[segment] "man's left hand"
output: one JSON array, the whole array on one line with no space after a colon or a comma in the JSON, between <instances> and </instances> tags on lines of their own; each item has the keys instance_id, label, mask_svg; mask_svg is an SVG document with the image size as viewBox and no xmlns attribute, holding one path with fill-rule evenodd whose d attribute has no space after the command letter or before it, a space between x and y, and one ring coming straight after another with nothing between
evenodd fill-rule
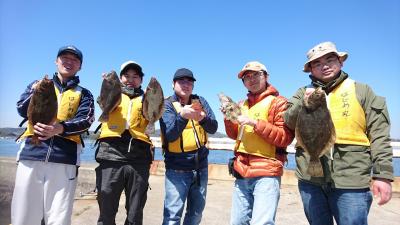
<instances>
[{"instance_id":1,"label":"man's left hand","mask_svg":"<svg viewBox=\"0 0 400 225\"><path fill-rule=\"evenodd\" d=\"M257 124L257 120L254 120L250 118L249 117L244 115L240 115L237 120L240 126L241 125L248 125L253 127Z\"/></svg>"},{"instance_id":2,"label":"man's left hand","mask_svg":"<svg viewBox=\"0 0 400 225\"><path fill-rule=\"evenodd\" d=\"M373 180L372 187L372 191L373 195L375 198L380 197L379 202L378 200L378 205L383 205L385 204L391 199L392 195L392 189L390 180L379 178L375 178L377 179Z\"/></svg>"}]
</instances>

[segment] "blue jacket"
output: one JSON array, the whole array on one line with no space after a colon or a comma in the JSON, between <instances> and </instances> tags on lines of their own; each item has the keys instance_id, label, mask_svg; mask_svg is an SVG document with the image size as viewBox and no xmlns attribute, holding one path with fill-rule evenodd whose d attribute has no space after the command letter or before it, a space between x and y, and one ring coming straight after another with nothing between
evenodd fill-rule
<instances>
[{"instance_id":1,"label":"blue jacket","mask_svg":"<svg viewBox=\"0 0 400 225\"><path fill-rule=\"evenodd\" d=\"M178 97L174 94L174 95L166 99L165 104L165 110L163 115L160 121L160 128L165 141L172 142L179 138L181 135L188 122L188 120L184 118L177 113L172 103L174 101L178 101ZM186 170L195 170L196 168L195 157L196 153L192 152L186 153L172 153L165 149L165 165L167 169ZM218 125L217 121L213 112L211 108L207 102L202 96L198 96L201 103L204 109L207 114L203 120L199 122L203 129L208 133L213 134L217 131ZM204 146L197 150L199 162L199 170L208 166L208 162L207 158L209 150Z\"/></svg>"},{"instance_id":2,"label":"blue jacket","mask_svg":"<svg viewBox=\"0 0 400 225\"><path fill-rule=\"evenodd\" d=\"M19 155L17 160L25 160L42 161L75 165L79 163L79 155L81 148L81 146L70 140L60 137L63 136L77 135L86 132L94 121L94 102L93 97L90 91L82 87L80 102L75 116L69 120L61 122L64 127L64 132L58 136L53 137L41 142L41 144L36 146L30 144L30 137L28 137L23 141ZM29 84L17 103L17 108L19 115L26 119L27 119L27 110L33 93L32 86L36 81ZM53 81L56 87L61 93L69 89L77 87L79 83L79 77L76 76L63 85L58 78L56 73L53 77Z\"/></svg>"}]
</instances>

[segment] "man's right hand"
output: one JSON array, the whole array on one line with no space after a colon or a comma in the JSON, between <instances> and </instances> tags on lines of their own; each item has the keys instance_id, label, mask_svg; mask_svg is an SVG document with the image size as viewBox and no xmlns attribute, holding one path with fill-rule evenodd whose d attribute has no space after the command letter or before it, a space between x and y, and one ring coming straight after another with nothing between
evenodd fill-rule
<instances>
[{"instance_id":1,"label":"man's right hand","mask_svg":"<svg viewBox=\"0 0 400 225\"><path fill-rule=\"evenodd\" d=\"M304 95L304 102L307 102L308 97L315 91L315 88L306 88Z\"/></svg>"},{"instance_id":2,"label":"man's right hand","mask_svg":"<svg viewBox=\"0 0 400 225\"><path fill-rule=\"evenodd\" d=\"M372 187L372 192L375 198L379 198L378 203L378 205L383 205L390 201L390 200L392 196L392 192L391 181L386 179L380 178L376 178L378 179L373 180Z\"/></svg>"},{"instance_id":3,"label":"man's right hand","mask_svg":"<svg viewBox=\"0 0 400 225\"><path fill-rule=\"evenodd\" d=\"M181 110L180 114L183 118L188 119L192 119L198 121L202 120L205 116L205 114L202 110L195 108L197 107L192 107L192 105L185 105Z\"/></svg>"},{"instance_id":4,"label":"man's right hand","mask_svg":"<svg viewBox=\"0 0 400 225\"><path fill-rule=\"evenodd\" d=\"M36 81L32 84L31 89L33 92L35 90L40 81L39 79L38 81Z\"/></svg>"}]
</instances>

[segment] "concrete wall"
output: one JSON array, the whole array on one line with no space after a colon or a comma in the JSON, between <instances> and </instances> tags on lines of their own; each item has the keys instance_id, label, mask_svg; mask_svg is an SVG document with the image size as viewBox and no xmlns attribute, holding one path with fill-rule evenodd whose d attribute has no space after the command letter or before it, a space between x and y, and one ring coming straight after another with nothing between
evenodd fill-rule
<instances>
[{"instance_id":1,"label":"concrete wall","mask_svg":"<svg viewBox=\"0 0 400 225\"><path fill-rule=\"evenodd\" d=\"M95 169L98 163L92 163L88 164L84 164L80 167L79 172L78 185L76 193L78 196L81 192L86 193L93 191L95 188ZM0 158L0 181L3 185L6 184L13 187L14 179L15 179L16 165L15 160L11 158ZM229 175L227 165L211 164L209 167L209 179L222 180L234 180L234 178ZM297 185L297 179L295 175L293 170L285 170L282 179L282 184L291 185ZM154 161L149 172L153 175L163 176L165 171L164 161ZM400 177L396 177L394 182L392 184L392 190L395 192L400 192Z\"/></svg>"}]
</instances>

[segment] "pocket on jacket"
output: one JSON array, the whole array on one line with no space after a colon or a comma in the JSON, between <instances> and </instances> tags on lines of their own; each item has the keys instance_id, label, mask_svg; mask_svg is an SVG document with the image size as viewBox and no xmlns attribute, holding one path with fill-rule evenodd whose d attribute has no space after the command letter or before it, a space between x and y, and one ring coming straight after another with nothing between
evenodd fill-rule
<instances>
[{"instance_id":1,"label":"pocket on jacket","mask_svg":"<svg viewBox=\"0 0 400 225\"><path fill-rule=\"evenodd\" d=\"M370 146L342 146L344 147L337 146L336 150L334 154L333 167L334 172L339 175L353 176L354 175L368 174L371 169L372 164L372 160L370 152Z\"/></svg>"},{"instance_id":2,"label":"pocket on jacket","mask_svg":"<svg viewBox=\"0 0 400 225\"><path fill-rule=\"evenodd\" d=\"M372 102L371 105L371 109L374 111L378 114L383 114L383 115L390 124L390 122L389 113L388 113L386 105L386 101L384 97L378 96L376 96Z\"/></svg>"}]
</instances>

